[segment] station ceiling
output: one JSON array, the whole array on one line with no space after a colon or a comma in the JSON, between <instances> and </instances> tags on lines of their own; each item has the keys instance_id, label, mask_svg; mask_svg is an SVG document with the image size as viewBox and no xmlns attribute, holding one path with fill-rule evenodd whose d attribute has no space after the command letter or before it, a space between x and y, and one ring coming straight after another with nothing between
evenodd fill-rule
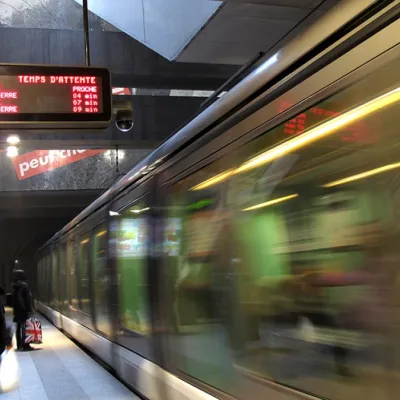
<instances>
[{"instance_id":1,"label":"station ceiling","mask_svg":"<svg viewBox=\"0 0 400 400\"><path fill-rule=\"evenodd\" d=\"M167 60L188 63L218 64L239 66L244 64L258 53L267 52L291 32L308 24L339 3L339 0L192 0L119 0L89 0L88 5L91 12L89 16L89 25L92 32L124 33L160 55ZM83 26L81 0L3 0L0 4L0 26L6 27L30 29L81 30Z\"/></svg>"},{"instance_id":2,"label":"station ceiling","mask_svg":"<svg viewBox=\"0 0 400 400\"><path fill-rule=\"evenodd\" d=\"M213 17L209 19L203 27L183 49L176 59L181 62L212 63L236 65L243 65L259 53L266 53L298 26L301 30L303 21L307 18L317 19L340 1L337 0L229 0L223 2Z\"/></svg>"},{"instance_id":3,"label":"station ceiling","mask_svg":"<svg viewBox=\"0 0 400 400\"><path fill-rule=\"evenodd\" d=\"M337 4L338 0L199 0L192 1L180 0L120 0L116 8L112 0L90 0L89 5L90 10L104 21L126 33L169 60L191 63L242 65L259 53L267 52L292 31L303 25L308 25L311 19L317 18ZM74 0L81 5L83 0Z\"/></svg>"}]
</instances>

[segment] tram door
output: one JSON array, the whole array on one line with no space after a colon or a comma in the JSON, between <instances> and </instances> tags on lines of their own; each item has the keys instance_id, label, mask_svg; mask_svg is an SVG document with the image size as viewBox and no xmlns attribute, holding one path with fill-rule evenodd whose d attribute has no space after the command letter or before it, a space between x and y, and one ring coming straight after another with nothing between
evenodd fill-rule
<instances>
[{"instance_id":1,"label":"tram door","mask_svg":"<svg viewBox=\"0 0 400 400\"><path fill-rule=\"evenodd\" d=\"M132 384L148 398L159 398L160 389L148 375L148 371L141 367L148 361L159 364L157 360L156 341L154 335L153 323L156 310L156 303L157 289L153 247L154 227L155 215L157 211L154 206L153 189L153 178L140 184L125 195L121 197L112 204L110 209L109 238L109 246L110 262L114 276L115 289L113 302L116 328L118 349L115 367L125 381ZM136 353L139 357L131 358L132 352Z\"/></svg>"},{"instance_id":2,"label":"tram door","mask_svg":"<svg viewBox=\"0 0 400 400\"><path fill-rule=\"evenodd\" d=\"M97 330L101 333L111 337L112 333L112 328L111 313L109 301L111 290L111 272L108 267L107 263L108 249L107 250L108 227L106 221L102 221L94 228L92 236L91 256L92 264L92 290L94 314L95 325Z\"/></svg>"}]
</instances>

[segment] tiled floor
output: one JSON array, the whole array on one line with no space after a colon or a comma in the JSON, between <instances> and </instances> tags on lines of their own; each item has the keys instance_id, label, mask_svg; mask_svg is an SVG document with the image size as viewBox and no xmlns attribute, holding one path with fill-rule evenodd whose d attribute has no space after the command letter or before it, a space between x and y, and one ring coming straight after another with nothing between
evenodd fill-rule
<instances>
[{"instance_id":1,"label":"tiled floor","mask_svg":"<svg viewBox=\"0 0 400 400\"><path fill-rule=\"evenodd\" d=\"M35 346L38 350L22 353L17 353L21 375L19 388L11 392L0 394L0 400L104 400L108 399L123 400L137 400L137 397L103 368L80 349L57 329L41 316L44 344L40 346Z\"/></svg>"}]
</instances>

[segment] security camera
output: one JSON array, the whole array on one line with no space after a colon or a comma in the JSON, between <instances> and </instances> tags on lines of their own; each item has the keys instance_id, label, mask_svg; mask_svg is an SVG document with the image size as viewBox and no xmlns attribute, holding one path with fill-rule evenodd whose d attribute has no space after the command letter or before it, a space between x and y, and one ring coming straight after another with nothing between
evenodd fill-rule
<instances>
[{"instance_id":1,"label":"security camera","mask_svg":"<svg viewBox=\"0 0 400 400\"><path fill-rule=\"evenodd\" d=\"M130 131L133 127L134 123L133 112L133 106L131 101L113 101L113 112L115 115L115 123L117 128L122 132L126 132Z\"/></svg>"},{"instance_id":2,"label":"security camera","mask_svg":"<svg viewBox=\"0 0 400 400\"><path fill-rule=\"evenodd\" d=\"M131 110L121 110L116 112L115 123L117 128L122 132L126 132L130 131L133 127L134 123L133 118L133 114Z\"/></svg>"}]
</instances>

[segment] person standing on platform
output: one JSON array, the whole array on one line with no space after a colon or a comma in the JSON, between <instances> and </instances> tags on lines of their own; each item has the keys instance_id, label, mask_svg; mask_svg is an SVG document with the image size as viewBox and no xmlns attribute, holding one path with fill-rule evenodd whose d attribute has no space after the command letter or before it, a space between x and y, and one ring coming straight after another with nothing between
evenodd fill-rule
<instances>
[{"instance_id":1,"label":"person standing on platform","mask_svg":"<svg viewBox=\"0 0 400 400\"><path fill-rule=\"evenodd\" d=\"M31 295L28 285L26 281L26 276L24 270L13 270L13 284L12 286L13 290L12 295L14 315L14 321L16 324L16 331L17 349L21 351L28 351L34 349L29 344L25 345L25 336L26 320L30 318L33 311Z\"/></svg>"}]
</instances>

